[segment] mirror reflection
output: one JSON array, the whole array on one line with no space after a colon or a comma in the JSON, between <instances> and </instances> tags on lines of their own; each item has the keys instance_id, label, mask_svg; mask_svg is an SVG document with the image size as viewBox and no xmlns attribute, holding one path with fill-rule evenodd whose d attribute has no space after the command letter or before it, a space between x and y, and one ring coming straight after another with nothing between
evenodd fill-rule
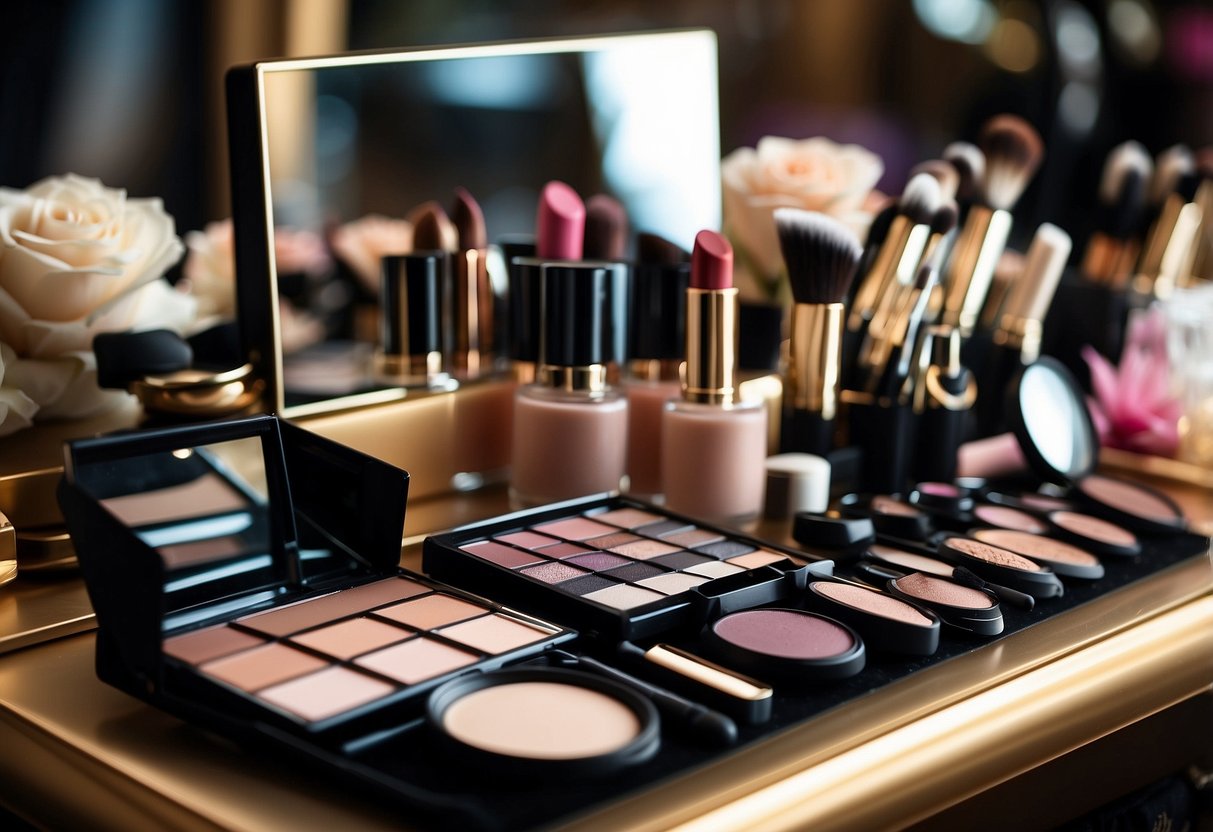
<instances>
[{"instance_id":1,"label":"mirror reflection","mask_svg":"<svg viewBox=\"0 0 1213 832\"><path fill-rule=\"evenodd\" d=\"M660 235L689 249L698 229L720 227L719 160L715 38L708 32L683 33L464 48L379 56L369 63L339 58L312 66L266 64L262 80L272 225L276 230L277 287L280 295L277 346L282 350L286 406L394 386L373 373L373 356L379 336L379 258L414 250L414 209L431 199L450 209L456 188L466 188L480 205L490 242L532 233L538 194L547 180L562 179L584 195L610 194L626 207L631 229ZM489 258L490 280L499 300L505 289L505 262L495 247ZM334 255L327 267L316 268L317 240Z\"/></svg>"},{"instance_id":2,"label":"mirror reflection","mask_svg":"<svg viewBox=\"0 0 1213 832\"><path fill-rule=\"evenodd\" d=\"M1020 389L1020 404L1028 434L1045 461L1053 468L1071 477L1093 468L1095 447L1089 430L1083 402L1075 386L1047 363L1036 363L1025 369Z\"/></svg>"}]
</instances>

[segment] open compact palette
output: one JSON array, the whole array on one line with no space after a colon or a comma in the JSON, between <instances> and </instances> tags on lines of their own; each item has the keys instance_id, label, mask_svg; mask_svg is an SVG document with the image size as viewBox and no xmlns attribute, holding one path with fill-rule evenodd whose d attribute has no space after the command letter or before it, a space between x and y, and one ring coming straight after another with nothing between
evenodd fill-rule
<instances>
[{"instance_id":1,"label":"open compact palette","mask_svg":"<svg viewBox=\"0 0 1213 832\"><path fill-rule=\"evenodd\" d=\"M991 623L992 592L970 590L981 601L957 613L953 597L899 578L886 594L863 585L862 563L899 566L848 551L834 562L826 550L793 551L622 497L592 497L503 516L427 539L423 576L398 568L408 475L391 466L268 416L70 442L60 497L98 620L97 669L102 680L195 724L314 765L407 806L409 824L516 829L552 824L717 760L730 746L753 742L916 672L1082 603L1205 549L1208 542L1191 536L1142 537L1142 555L1108 560L1099 580L1063 574L1066 592L1027 609L1004 603L996 631ZM493 773L488 778L458 776L471 768Z\"/></svg>"}]
</instances>

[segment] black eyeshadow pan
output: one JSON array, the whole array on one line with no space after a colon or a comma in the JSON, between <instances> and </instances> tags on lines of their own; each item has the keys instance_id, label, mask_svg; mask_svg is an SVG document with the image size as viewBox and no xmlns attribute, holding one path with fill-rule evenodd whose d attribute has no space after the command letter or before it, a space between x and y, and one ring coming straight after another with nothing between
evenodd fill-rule
<instances>
[{"instance_id":1,"label":"black eyeshadow pan","mask_svg":"<svg viewBox=\"0 0 1213 832\"><path fill-rule=\"evenodd\" d=\"M588 575L583 577L564 582L559 585L559 589L570 594L579 596L617 585L618 582L598 575Z\"/></svg>"},{"instance_id":2,"label":"black eyeshadow pan","mask_svg":"<svg viewBox=\"0 0 1213 832\"><path fill-rule=\"evenodd\" d=\"M756 551L756 547L742 542L731 540L726 540L708 544L696 547L693 551L719 559L734 557Z\"/></svg>"},{"instance_id":3,"label":"black eyeshadow pan","mask_svg":"<svg viewBox=\"0 0 1213 832\"><path fill-rule=\"evenodd\" d=\"M626 582L636 582L665 573L665 570L647 563L634 563L609 570L602 574Z\"/></svg>"},{"instance_id":4,"label":"black eyeshadow pan","mask_svg":"<svg viewBox=\"0 0 1213 832\"><path fill-rule=\"evenodd\" d=\"M689 567L715 560L711 557L693 552L678 552L653 559L651 563L657 564L673 570L683 570Z\"/></svg>"}]
</instances>

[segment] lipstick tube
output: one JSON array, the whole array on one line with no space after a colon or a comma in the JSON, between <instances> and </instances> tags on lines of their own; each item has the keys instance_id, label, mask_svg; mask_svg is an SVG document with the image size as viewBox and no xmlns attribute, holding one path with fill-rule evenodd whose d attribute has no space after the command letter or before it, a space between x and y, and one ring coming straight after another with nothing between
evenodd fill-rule
<instances>
[{"instance_id":1,"label":"lipstick tube","mask_svg":"<svg viewBox=\"0 0 1213 832\"><path fill-rule=\"evenodd\" d=\"M686 362L681 398L668 403L662 419L662 480L669 509L705 518L735 520L753 518L761 511L765 478L764 462L767 444L767 414L762 401L743 401L738 397L736 370L738 347L738 290L732 286L732 248L722 235L703 230L697 237L692 262L691 286L687 291Z\"/></svg>"},{"instance_id":2,"label":"lipstick tube","mask_svg":"<svg viewBox=\"0 0 1213 832\"><path fill-rule=\"evenodd\" d=\"M975 328L999 259L1005 247L1011 228L1012 218L1008 211L995 210L983 205L973 205L951 254L945 287L941 323L959 328L962 337L967 338Z\"/></svg>"}]
</instances>

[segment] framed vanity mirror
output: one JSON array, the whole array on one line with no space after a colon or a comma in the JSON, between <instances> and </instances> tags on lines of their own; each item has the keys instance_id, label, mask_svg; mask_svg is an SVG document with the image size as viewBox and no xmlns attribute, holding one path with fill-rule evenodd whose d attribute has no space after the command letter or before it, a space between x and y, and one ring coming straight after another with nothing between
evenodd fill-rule
<instances>
[{"instance_id":1,"label":"framed vanity mirror","mask_svg":"<svg viewBox=\"0 0 1213 832\"><path fill-rule=\"evenodd\" d=\"M428 199L450 206L455 187L467 187L483 208L490 243L532 231L538 195L545 181L563 179L585 196L607 192L628 210L631 230L656 233L689 248L698 229L720 227L719 140L716 39L709 30L667 32L349 54L330 58L269 61L232 69L227 82L237 266L237 303L245 350L266 384L266 408L291 417L405 398L404 388L377 380L371 369L376 337L377 279L366 267L361 280L340 256L323 275L290 275L275 256L275 233L304 230L331 247L336 230L371 214L400 219ZM497 253L489 259L495 294L504 295L504 262ZM300 319L310 324L308 337L297 338Z\"/></svg>"}]
</instances>

